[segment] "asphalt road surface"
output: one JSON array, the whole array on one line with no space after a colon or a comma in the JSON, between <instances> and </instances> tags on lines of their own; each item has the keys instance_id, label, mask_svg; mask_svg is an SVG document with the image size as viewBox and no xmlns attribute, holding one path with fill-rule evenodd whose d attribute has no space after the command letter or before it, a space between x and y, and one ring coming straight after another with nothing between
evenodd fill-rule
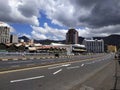
<instances>
[{"instance_id":1,"label":"asphalt road surface","mask_svg":"<svg viewBox=\"0 0 120 90\"><path fill-rule=\"evenodd\" d=\"M34 59L20 60L16 60L14 59L17 59L17 57L15 58L16 57L13 58L14 60L10 60L4 61L0 61L0 70L14 69L18 68L27 67L33 66L46 65L56 63L58 63L70 61L82 60L92 58L100 57L106 55L104 54L94 54L96 55L92 54L94 55L84 55L70 56L66 57L54 58L48 58L50 57L49 55L47 59L46 57L45 59L43 55L43 58L40 59Z\"/></svg>"},{"instance_id":2,"label":"asphalt road surface","mask_svg":"<svg viewBox=\"0 0 120 90\"><path fill-rule=\"evenodd\" d=\"M92 74L98 70L102 67L103 67L107 64L111 62L112 59L113 61L113 54L107 54L100 57L96 56L93 57L95 58L90 59L86 59L78 61L67 62L59 64L48 65L46 66L42 66L35 68L34 67L31 69L23 69L10 72L0 72L0 90L68 90L70 89L77 84L81 83L82 82L88 78ZM2 67L6 66L6 64L5 63ZM76 57L75 59L80 59Z\"/></svg>"}]
</instances>

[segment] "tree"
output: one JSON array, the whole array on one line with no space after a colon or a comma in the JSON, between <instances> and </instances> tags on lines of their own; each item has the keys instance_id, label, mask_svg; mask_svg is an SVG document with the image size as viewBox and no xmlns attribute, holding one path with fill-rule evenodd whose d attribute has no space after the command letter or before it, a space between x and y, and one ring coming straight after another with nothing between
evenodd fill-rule
<instances>
[{"instance_id":1,"label":"tree","mask_svg":"<svg viewBox=\"0 0 120 90\"><path fill-rule=\"evenodd\" d=\"M0 43L0 50L6 50L6 45L2 43Z\"/></svg>"}]
</instances>

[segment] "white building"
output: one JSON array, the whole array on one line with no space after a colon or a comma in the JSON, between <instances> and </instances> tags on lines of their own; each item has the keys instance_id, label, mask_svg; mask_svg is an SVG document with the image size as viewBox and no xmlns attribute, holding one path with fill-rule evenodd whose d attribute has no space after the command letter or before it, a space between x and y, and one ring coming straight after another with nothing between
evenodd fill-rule
<instances>
[{"instance_id":1,"label":"white building","mask_svg":"<svg viewBox=\"0 0 120 90\"><path fill-rule=\"evenodd\" d=\"M81 53L86 52L86 50L85 45L75 44L68 44L70 45L66 44L62 44L56 43L51 43L51 45L55 46L59 46L59 48L65 48L67 51L67 55L71 55L73 53Z\"/></svg>"},{"instance_id":2,"label":"white building","mask_svg":"<svg viewBox=\"0 0 120 90\"><path fill-rule=\"evenodd\" d=\"M14 34L12 36L11 34L10 41L12 43L18 43L18 36Z\"/></svg>"},{"instance_id":3,"label":"white building","mask_svg":"<svg viewBox=\"0 0 120 90\"><path fill-rule=\"evenodd\" d=\"M71 47L72 49L72 46L70 45L63 44L55 43L51 43L51 46L58 46L60 48L65 48L67 51L67 55L70 55L72 51Z\"/></svg>"},{"instance_id":4,"label":"white building","mask_svg":"<svg viewBox=\"0 0 120 90\"><path fill-rule=\"evenodd\" d=\"M104 41L103 40L99 40L95 39L96 40L89 40L85 39L84 38L83 43L85 46L87 50L87 52L92 53L103 53L104 51Z\"/></svg>"},{"instance_id":5,"label":"white building","mask_svg":"<svg viewBox=\"0 0 120 90\"><path fill-rule=\"evenodd\" d=\"M3 23L0 23L0 43L4 43L5 44L10 42L10 27L9 27Z\"/></svg>"},{"instance_id":6,"label":"white building","mask_svg":"<svg viewBox=\"0 0 120 90\"><path fill-rule=\"evenodd\" d=\"M19 41L20 43L24 43L24 39L20 39Z\"/></svg>"}]
</instances>

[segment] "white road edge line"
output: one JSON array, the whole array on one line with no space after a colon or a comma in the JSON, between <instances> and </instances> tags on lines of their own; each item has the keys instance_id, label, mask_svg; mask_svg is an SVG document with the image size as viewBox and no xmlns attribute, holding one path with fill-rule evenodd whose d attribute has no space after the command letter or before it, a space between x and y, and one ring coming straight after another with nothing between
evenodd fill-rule
<instances>
[{"instance_id":1,"label":"white road edge line","mask_svg":"<svg viewBox=\"0 0 120 90\"><path fill-rule=\"evenodd\" d=\"M62 69L60 69L58 70L52 74L54 75L62 71Z\"/></svg>"},{"instance_id":2,"label":"white road edge line","mask_svg":"<svg viewBox=\"0 0 120 90\"><path fill-rule=\"evenodd\" d=\"M15 80L11 80L10 83L12 83L24 81L30 80L37 79L45 77L46 76L39 76L35 77L27 78Z\"/></svg>"}]
</instances>

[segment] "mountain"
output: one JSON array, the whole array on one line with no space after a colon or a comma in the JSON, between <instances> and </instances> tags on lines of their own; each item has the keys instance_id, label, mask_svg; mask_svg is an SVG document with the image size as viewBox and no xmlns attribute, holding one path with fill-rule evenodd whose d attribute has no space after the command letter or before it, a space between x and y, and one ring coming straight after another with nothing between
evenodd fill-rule
<instances>
[{"instance_id":1,"label":"mountain","mask_svg":"<svg viewBox=\"0 0 120 90\"><path fill-rule=\"evenodd\" d=\"M27 37L26 36L23 36L18 38L20 41L22 39L26 42L28 42L30 39Z\"/></svg>"},{"instance_id":2,"label":"mountain","mask_svg":"<svg viewBox=\"0 0 120 90\"><path fill-rule=\"evenodd\" d=\"M119 47L120 45L120 35L111 35L109 36L104 38L105 45L106 44L111 45L115 45Z\"/></svg>"},{"instance_id":3,"label":"mountain","mask_svg":"<svg viewBox=\"0 0 120 90\"><path fill-rule=\"evenodd\" d=\"M120 35L115 34L105 37L94 37L94 39L99 39L97 40L101 39L105 40L104 41L105 46L110 45L116 45L118 49L119 47L120 49Z\"/></svg>"},{"instance_id":4,"label":"mountain","mask_svg":"<svg viewBox=\"0 0 120 90\"><path fill-rule=\"evenodd\" d=\"M84 39L84 37L78 37L78 43L81 44L82 44L82 43Z\"/></svg>"},{"instance_id":5,"label":"mountain","mask_svg":"<svg viewBox=\"0 0 120 90\"><path fill-rule=\"evenodd\" d=\"M44 45L48 45L52 43L60 43L64 44L65 42L65 40L59 40L61 41L57 40L59 41L53 40L48 40L50 39L42 40L38 40L34 39L35 44L36 43L40 43ZM31 39L27 38L29 37L23 36L18 38L19 40L22 39L26 42L27 42Z\"/></svg>"},{"instance_id":6,"label":"mountain","mask_svg":"<svg viewBox=\"0 0 120 90\"><path fill-rule=\"evenodd\" d=\"M47 40L34 40L35 43L40 43L44 45L48 45L52 43L60 43L64 44L65 42L65 40L58 41L46 39Z\"/></svg>"},{"instance_id":7,"label":"mountain","mask_svg":"<svg viewBox=\"0 0 120 90\"><path fill-rule=\"evenodd\" d=\"M103 39L104 41L105 47L107 47L107 45L116 45L118 49L119 47L120 49L120 35L114 34L109 36L103 37L93 37L93 39L99 39L97 40ZM40 43L44 45L48 45L52 43L60 43L65 44L65 40L60 40L60 41L45 39L47 40L34 40L35 43ZM23 39L26 43L29 39L29 38L25 36L21 36L23 37L19 37L19 39ZM84 39L84 37L79 37L79 41L78 39L79 44L83 44L82 43Z\"/></svg>"}]
</instances>

